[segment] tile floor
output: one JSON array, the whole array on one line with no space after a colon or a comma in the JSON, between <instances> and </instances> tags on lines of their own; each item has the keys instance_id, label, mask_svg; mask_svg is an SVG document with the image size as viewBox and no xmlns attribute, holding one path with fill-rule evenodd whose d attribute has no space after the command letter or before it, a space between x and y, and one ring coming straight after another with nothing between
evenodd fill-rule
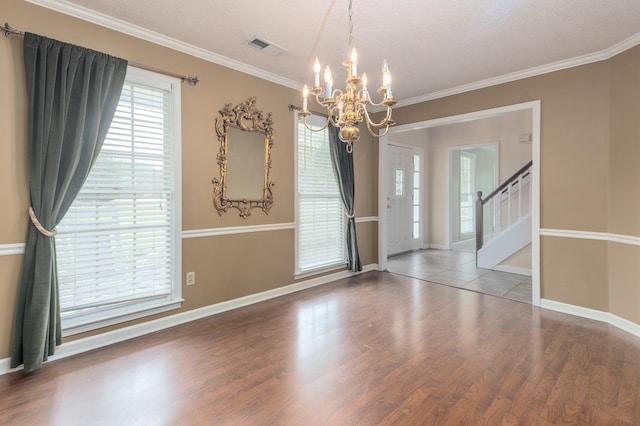
<instances>
[{"instance_id":1,"label":"tile floor","mask_svg":"<svg viewBox=\"0 0 640 426\"><path fill-rule=\"evenodd\" d=\"M499 296L527 303L531 303L532 282L529 276L479 268L475 267L475 253L446 250L439 250L427 249L393 256L388 258L387 269L391 272L422 279L433 282Z\"/></svg>"}]
</instances>

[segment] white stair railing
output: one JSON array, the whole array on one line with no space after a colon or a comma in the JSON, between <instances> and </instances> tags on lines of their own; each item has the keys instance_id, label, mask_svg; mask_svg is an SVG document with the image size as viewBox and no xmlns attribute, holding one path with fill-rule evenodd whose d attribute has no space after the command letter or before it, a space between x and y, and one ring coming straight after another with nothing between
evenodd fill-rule
<instances>
[{"instance_id":1,"label":"white stair railing","mask_svg":"<svg viewBox=\"0 0 640 426\"><path fill-rule=\"evenodd\" d=\"M531 205L531 174L532 160L521 168L486 197L482 198L482 191L478 191L476 203L476 251L480 250L487 241L496 237L529 213ZM485 232L484 213L485 205L489 216L489 221Z\"/></svg>"}]
</instances>

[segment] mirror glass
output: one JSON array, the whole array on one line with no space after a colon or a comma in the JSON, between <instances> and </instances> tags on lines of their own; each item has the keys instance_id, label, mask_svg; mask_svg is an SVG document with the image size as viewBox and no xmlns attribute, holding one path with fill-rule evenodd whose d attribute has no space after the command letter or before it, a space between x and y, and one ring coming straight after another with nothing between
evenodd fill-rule
<instances>
[{"instance_id":1,"label":"mirror glass","mask_svg":"<svg viewBox=\"0 0 640 426\"><path fill-rule=\"evenodd\" d=\"M231 208L237 208L240 212L240 216L246 219L254 208L260 208L267 215L273 202L272 188L274 184L269 178L271 163L271 148L273 144L274 136L273 123L271 113L265 115L259 110L255 108L256 98L252 97L245 102L237 105L227 104L223 110L219 110L220 116L216 118L215 125L220 147L217 157L217 162L220 169L220 177L213 177L213 203L220 217Z\"/></svg>"},{"instance_id":2,"label":"mirror glass","mask_svg":"<svg viewBox=\"0 0 640 426\"><path fill-rule=\"evenodd\" d=\"M265 146L266 140L265 135L261 132L256 132L244 131L234 127L230 127L227 134L228 146L227 166L226 189L226 197L232 199L245 199L258 200L263 198L265 168Z\"/></svg>"}]
</instances>

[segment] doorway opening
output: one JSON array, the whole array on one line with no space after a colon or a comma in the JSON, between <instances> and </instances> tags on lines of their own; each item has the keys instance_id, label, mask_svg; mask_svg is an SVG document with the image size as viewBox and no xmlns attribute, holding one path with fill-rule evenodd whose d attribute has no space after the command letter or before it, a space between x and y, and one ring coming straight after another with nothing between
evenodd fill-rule
<instances>
[{"instance_id":1,"label":"doorway opening","mask_svg":"<svg viewBox=\"0 0 640 426\"><path fill-rule=\"evenodd\" d=\"M529 299L534 306L540 306L539 238L540 126L540 101L524 103L399 126L390 129L388 134L380 138L379 151L378 265L380 270L387 270L388 255L395 252L389 246L393 216L387 198L391 187L390 146L405 145L424 147L421 171L421 201L420 240L412 246L425 249L423 254L433 253L448 250L455 248L460 249L458 259L448 258L447 263L469 263L468 268L475 267L475 263L463 258L476 255L466 252L470 234L469 227L475 226L469 222L470 208L470 194L477 190L479 177L476 172L482 151L472 151L492 146L498 146L484 151L494 150L494 175L489 179L485 176L479 179L492 180L492 187L508 177L509 168L519 169L514 164L533 162L529 178L531 211L530 245L518 255L520 259L527 257L529 272L524 278L528 279L530 291ZM480 130L489 119L524 115L529 121L529 130L525 130L526 135L516 133L515 138L496 138L481 134L471 141L450 136L461 129L473 124ZM449 144L446 149L434 152L429 144L445 131L449 132ZM457 170L453 170L452 159L456 154L459 158ZM456 184L458 199L452 194L451 187ZM511 272L524 272L524 268L512 267ZM491 215L485 215L485 220L492 221ZM496 275L502 274L497 271L486 271ZM526 152L527 158L517 152ZM507 119L503 125L511 125Z\"/></svg>"},{"instance_id":2,"label":"doorway opening","mask_svg":"<svg viewBox=\"0 0 640 426\"><path fill-rule=\"evenodd\" d=\"M449 165L449 199L451 204L449 208L449 220L448 239L451 250L470 252L475 253L475 234L476 230L475 215L475 205L478 191L488 194L498 186L499 166L499 142L491 142L491 143L449 147L448 157ZM484 217L484 222L491 222L493 217L489 214Z\"/></svg>"}]
</instances>

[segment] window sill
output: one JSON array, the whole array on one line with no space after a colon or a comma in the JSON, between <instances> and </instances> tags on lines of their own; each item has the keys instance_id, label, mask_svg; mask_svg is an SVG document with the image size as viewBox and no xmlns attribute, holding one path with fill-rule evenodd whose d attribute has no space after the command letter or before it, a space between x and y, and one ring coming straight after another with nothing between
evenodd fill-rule
<instances>
[{"instance_id":1,"label":"window sill","mask_svg":"<svg viewBox=\"0 0 640 426\"><path fill-rule=\"evenodd\" d=\"M329 265L303 271L297 272L293 275L295 280L309 277L338 270L346 269L347 267L346 261L338 264Z\"/></svg>"},{"instance_id":2,"label":"window sill","mask_svg":"<svg viewBox=\"0 0 640 426\"><path fill-rule=\"evenodd\" d=\"M150 306L141 307L124 314L105 313L100 316L96 316L89 319L80 317L64 320L62 322L62 336L65 337L82 333L109 326L118 324L148 316L161 313L180 308L184 299L178 299Z\"/></svg>"}]
</instances>

